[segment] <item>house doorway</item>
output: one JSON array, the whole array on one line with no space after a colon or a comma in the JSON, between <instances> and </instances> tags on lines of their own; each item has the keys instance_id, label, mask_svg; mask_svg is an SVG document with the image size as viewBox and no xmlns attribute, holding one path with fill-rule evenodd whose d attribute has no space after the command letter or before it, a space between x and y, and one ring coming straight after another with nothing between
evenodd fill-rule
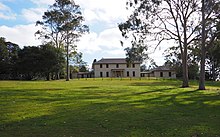
<instances>
[{"instance_id":1,"label":"house doorway","mask_svg":"<svg viewBox=\"0 0 220 137\"><path fill-rule=\"evenodd\" d=\"M112 70L112 77L124 77L124 70Z\"/></svg>"}]
</instances>

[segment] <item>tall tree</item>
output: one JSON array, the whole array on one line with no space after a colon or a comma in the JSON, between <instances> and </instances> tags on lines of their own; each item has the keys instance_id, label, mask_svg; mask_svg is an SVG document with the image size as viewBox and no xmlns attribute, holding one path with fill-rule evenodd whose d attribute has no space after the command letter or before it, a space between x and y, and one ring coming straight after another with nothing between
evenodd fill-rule
<instances>
[{"instance_id":1,"label":"tall tree","mask_svg":"<svg viewBox=\"0 0 220 137\"><path fill-rule=\"evenodd\" d=\"M6 74L8 69L7 66L7 61L9 58L7 48L6 42L4 37L3 39L1 36L0 41L0 79L4 79L3 76L3 74Z\"/></svg>"},{"instance_id":2,"label":"tall tree","mask_svg":"<svg viewBox=\"0 0 220 137\"><path fill-rule=\"evenodd\" d=\"M18 53L20 49L18 45L14 43L10 42L6 42L5 38L0 38L0 74L1 76L2 74L2 78L0 75L0 80L1 79L16 79L17 75L16 70L16 63L18 59Z\"/></svg>"},{"instance_id":3,"label":"tall tree","mask_svg":"<svg viewBox=\"0 0 220 137\"><path fill-rule=\"evenodd\" d=\"M19 55L19 61L17 63L17 68L22 77L22 79L29 80L31 80L40 76L41 70L41 63L40 63L42 60L41 51L39 47L25 47L19 52L18 57Z\"/></svg>"},{"instance_id":4,"label":"tall tree","mask_svg":"<svg viewBox=\"0 0 220 137\"><path fill-rule=\"evenodd\" d=\"M119 24L119 28L122 33L123 37L133 37L137 43L142 43L141 46L148 47L150 42L155 41L159 42L154 46L156 47L160 45L162 41L169 40L175 41L178 45L180 50L182 63L183 67L182 66L183 72L183 80L182 87L189 87L188 78L188 67L187 63L188 51L188 46L190 46L196 37L196 32L199 27L199 20L198 16L199 12L199 0L141 0L129 0L127 3L128 7L134 9L133 13L125 23ZM136 44L139 45L141 44Z\"/></svg>"},{"instance_id":5,"label":"tall tree","mask_svg":"<svg viewBox=\"0 0 220 137\"><path fill-rule=\"evenodd\" d=\"M72 51L76 49L76 43L82 35L84 33L89 31L89 29L87 25L83 25L82 22L83 24L84 19L80 10L80 6L76 4L73 0L55 0L55 2L50 8L47 12L44 13L43 17L43 21L37 21L37 25L41 25L43 29L39 31L35 34L39 34L41 37L45 38L50 39L50 41L54 42L56 47L65 49L66 57L66 78L67 82L70 78L69 73L69 56Z\"/></svg>"},{"instance_id":6,"label":"tall tree","mask_svg":"<svg viewBox=\"0 0 220 137\"><path fill-rule=\"evenodd\" d=\"M215 42L213 47L208 50L207 57L207 68L209 68L209 78L207 79L211 80L215 80L218 76L220 71L220 42Z\"/></svg>"},{"instance_id":7,"label":"tall tree","mask_svg":"<svg viewBox=\"0 0 220 137\"><path fill-rule=\"evenodd\" d=\"M52 47L51 43L46 43L48 44L42 45L40 46L41 54L42 55L40 55L42 59L41 58L40 64L42 72L41 73L44 78L45 76L47 80L50 80L54 73L61 72L64 67L65 61L65 57L64 59L63 53L53 46Z\"/></svg>"},{"instance_id":8,"label":"tall tree","mask_svg":"<svg viewBox=\"0 0 220 137\"><path fill-rule=\"evenodd\" d=\"M199 89L201 90L205 90L205 62L207 50L212 46L213 46L213 43L219 34L219 29L218 31L217 26L220 21L220 12L219 14L220 8L220 1L218 0L201 0L202 6L201 10L202 16L202 23L201 29L202 27L201 38L201 57L200 70Z\"/></svg>"}]
</instances>

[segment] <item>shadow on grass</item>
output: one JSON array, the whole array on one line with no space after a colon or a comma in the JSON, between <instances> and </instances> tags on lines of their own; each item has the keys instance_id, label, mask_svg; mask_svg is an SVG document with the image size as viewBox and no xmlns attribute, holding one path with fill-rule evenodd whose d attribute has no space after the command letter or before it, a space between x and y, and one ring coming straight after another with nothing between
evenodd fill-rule
<instances>
[{"instance_id":1,"label":"shadow on grass","mask_svg":"<svg viewBox=\"0 0 220 137\"><path fill-rule=\"evenodd\" d=\"M44 88L30 89L20 89L6 88L1 88L1 90L0 94L19 94L23 92L28 93L29 92L30 93L34 92L38 92L53 91L57 91L64 90L64 88Z\"/></svg>"},{"instance_id":2,"label":"shadow on grass","mask_svg":"<svg viewBox=\"0 0 220 137\"><path fill-rule=\"evenodd\" d=\"M180 85L180 83L176 81L170 80L165 80L164 82L162 81L155 81L157 80L150 82L149 81L143 82L134 82L129 85L130 86L176 86Z\"/></svg>"},{"instance_id":3,"label":"shadow on grass","mask_svg":"<svg viewBox=\"0 0 220 137\"><path fill-rule=\"evenodd\" d=\"M124 137L133 136L141 136L166 137L175 136L182 137L199 135L197 136L211 137L220 136L219 128L220 126L220 105L204 104L208 101L216 101L220 100L220 97L216 95L208 95L197 93L197 90L185 91L174 93L164 93L165 91L179 89L177 88L163 88L159 89L151 90L144 92L140 92L130 93L128 88L122 92L116 92L117 96L113 96L114 92L109 92L101 94L97 94L96 92L86 91L83 92L79 95L62 95L62 97L46 93L42 94L42 92L34 92L37 90L27 89L27 91L32 91L35 93L26 94L26 98L31 99L28 101L36 101L36 97L34 100L29 96L38 96L38 99L45 98L45 105L51 105L51 103L55 103L57 105L52 106L51 114L35 116L37 117L27 118L19 121L4 123L0 122L0 135L7 137L13 136L22 137L36 136L41 137L61 137L65 136L84 137L90 136L91 137L103 136L108 137L116 137L120 136ZM160 92L163 93L152 96L141 97L145 94L156 92ZM17 95L15 93L20 91L12 90L9 92L16 92L12 95ZM132 99L128 98L134 96L139 98ZM98 93L102 92L97 89ZM50 99L51 96L53 100Z\"/></svg>"},{"instance_id":4,"label":"shadow on grass","mask_svg":"<svg viewBox=\"0 0 220 137\"><path fill-rule=\"evenodd\" d=\"M86 87L81 87L81 89L98 89L100 87L94 86L90 86Z\"/></svg>"}]
</instances>

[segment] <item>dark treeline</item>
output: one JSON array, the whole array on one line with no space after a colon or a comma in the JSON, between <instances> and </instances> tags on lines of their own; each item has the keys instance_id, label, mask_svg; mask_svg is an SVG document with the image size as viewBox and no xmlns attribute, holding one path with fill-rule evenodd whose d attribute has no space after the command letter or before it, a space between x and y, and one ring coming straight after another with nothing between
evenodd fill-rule
<instances>
[{"instance_id":1,"label":"dark treeline","mask_svg":"<svg viewBox=\"0 0 220 137\"><path fill-rule=\"evenodd\" d=\"M60 78L56 76L63 72L65 60L64 56L62 51L59 50L54 47L49 43L44 45L28 47L24 47L22 50L17 44L10 42L6 42L5 38L0 38L0 79L3 80L23 80L44 79L48 79L46 80L54 79L58 79Z\"/></svg>"}]
</instances>

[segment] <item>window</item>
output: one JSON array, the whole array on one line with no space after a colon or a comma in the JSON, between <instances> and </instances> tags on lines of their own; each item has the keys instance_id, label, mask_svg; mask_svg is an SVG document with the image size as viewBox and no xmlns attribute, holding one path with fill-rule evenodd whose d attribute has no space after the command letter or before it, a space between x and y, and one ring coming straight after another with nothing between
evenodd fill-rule
<instances>
[{"instance_id":1,"label":"window","mask_svg":"<svg viewBox=\"0 0 220 137\"><path fill-rule=\"evenodd\" d=\"M160 77L163 77L163 72L160 72Z\"/></svg>"},{"instance_id":2,"label":"window","mask_svg":"<svg viewBox=\"0 0 220 137\"><path fill-rule=\"evenodd\" d=\"M135 71L133 71L133 77L135 77Z\"/></svg>"},{"instance_id":3,"label":"window","mask_svg":"<svg viewBox=\"0 0 220 137\"><path fill-rule=\"evenodd\" d=\"M106 68L109 68L109 66L110 65L106 64Z\"/></svg>"},{"instance_id":4,"label":"window","mask_svg":"<svg viewBox=\"0 0 220 137\"><path fill-rule=\"evenodd\" d=\"M116 68L119 68L119 64L116 64Z\"/></svg>"},{"instance_id":5,"label":"window","mask_svg":"<svg viewBox=\"0 0 220 137\"><path fill-rule=\"evenodd\" d=\"M132 64L133 68L135 68L135 64Z\"/></svg>"},{"instance_id":6,"label":"window","mask_svg":"<svg viewBox=\"0 0 220 137\"><path fill-rule=\"evenodd\" d=\"M109 77L109 72L106 72L106 77Z\"/></svg>"},{"instance_id":7,"label":"window","mask_svg":"<svg viewBox=\"0 0 220 137\"><path fill-rule=\"evenodd\" d=\"M127 71L127 77L129 77L129 71Z\"/></svg>"},{"instance_id":8,"label":"window","mask_svg":"<svg viewBox=\"0 0 220 137\"><path fill-rule=\"evenodd\" d=\"M131 67L129 66L131 65L127 64L127 68Z\"/></svg>"},{"instance_id":9,"label":"window","mask_svg":"<svg viewBox=\"0 0 220 137\"><path fill-rule=\"evenodd\" d=\"M173 76L172 75L171 71L170 73L169 71L169 77Z\"/></svg>"},{"instance_id":10,"label":"window","mask_svg":"<svg viewBox=\"0 0 220 137\"><path fill-rule=\"evenodd\" d=\"M103 73L101 71L100 73L100 77L103 77Z\"/></svg>"},{"instance_id":11,"label":"window","mask_svg":"<svg viewBox=\"0 0 220 137\"><path fill-rule=\"evenodd\" d=\"M102 68L102 64L100 64L100 68Z\"/></svg>"}]
</instances>

